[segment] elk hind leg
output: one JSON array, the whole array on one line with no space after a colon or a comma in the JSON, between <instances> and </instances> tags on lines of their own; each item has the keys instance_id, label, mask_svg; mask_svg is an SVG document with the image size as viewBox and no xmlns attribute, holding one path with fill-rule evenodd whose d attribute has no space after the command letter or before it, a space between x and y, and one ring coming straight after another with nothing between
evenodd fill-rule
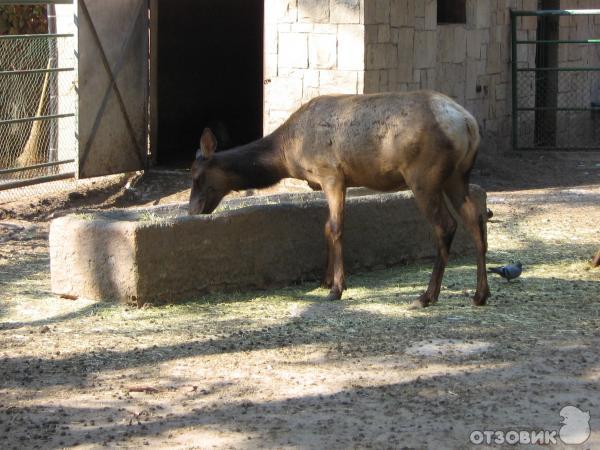
<instances>
[{"instance_id":1,"label":"elk hind leg","mask_svg":"<svg viewBox=\"0 0 600 450\"><path fill-rule=\"evenodd\" d=\"M451 214L445 202L441 189L424 190L417 187L412 189L420 210L433 227L434 235L437 249L437 253L431 276L427 290L412 304L412 308L420 308L429 306L437 301L441 289L441 285L445 269L447 265L451 246L457 227L457 222Z\"/></svg>"},{"instance_id":2,"label":"elk hind leg","mask_svg":"<svg viewBox=\"0 0 600 450\"><path fill-rule=\"evenodd\" d=\"M486 266L486 258L487 246L485 225L486 221L486 212L480 210L469 193L469 188L468 181L463 177L453 177L445 184L444 191L452 204L456 210L460 215L465 226L475 244L477 259L477 285L476 292L473 298L473 303L477 306L485 305L490 293L487 277Z\"/></svg>"},{"instance_id":3,"label":"elk hind leg","mask_svg":"<svg viewBox=\"0 0 600 450\"><path fill-rule=\"evenodd\" d=\"M330 179L325 183L321 183L329 206L329 218L325 227L325 236L327 243L328 262L324 282L324 284L331 289L328 298L330 300L337 300L341 298L343 290L346 288L343 261L342 244L342 240L344 216L345 190L345 185L343 181L336 179Z\"/></svg>"}]
</instances>

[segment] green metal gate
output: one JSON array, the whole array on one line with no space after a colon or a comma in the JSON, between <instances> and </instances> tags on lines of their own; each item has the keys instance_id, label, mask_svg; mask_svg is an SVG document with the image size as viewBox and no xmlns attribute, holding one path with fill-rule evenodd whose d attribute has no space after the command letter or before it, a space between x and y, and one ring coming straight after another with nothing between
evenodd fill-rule
<instances>
[{"instance_id":1,"label":"green metal gate","mask_svg":"<svg viewBox=\"0 0 600 450\"><path fill-rule=\"evenodd\" d=\"M48 22L51 34L13 35L0 35L0 191L39 184L45 182L74 178L76 174L77 148L76 144L77 108L75 36L71 34L58 34L52 29L51 20L54 9L53 4L68 4L70 0L45 0L48 5ZM0 5L35 5L43 2L28 0L0 1Z\"/></svg>"},{"instance_id":2,"label":"green metal gate","mask_svg":"<svg viewBox=\"0 0 600 450\"><path fill-rule=\"evenodd\" d=\"M512 140L514 150L600 150L600 20L600 10L548 10L544 11L511 11L512 37ZM531 19L537 18L537 31L524 31L518 21Z\"/></svg>"}]
</instances>

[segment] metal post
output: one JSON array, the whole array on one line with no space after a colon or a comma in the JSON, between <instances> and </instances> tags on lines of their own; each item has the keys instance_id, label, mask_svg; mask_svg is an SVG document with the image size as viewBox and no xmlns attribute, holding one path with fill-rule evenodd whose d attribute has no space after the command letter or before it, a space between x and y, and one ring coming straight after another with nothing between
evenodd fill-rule
<instances>
[{"instance_id":1,"label":"metal post","mask_svg":"<svg viewBox=\"0 0 600 450\"><path fill-rule=\"evenodd\" d=\"M517 38L517 19L518 17L515 11L511 9L511 29L512 43L511 47L512 57L512 147L514 151L518 150L518 87L517 82L518 74L517 67L518 63Z\"/></svg>"}]
</instances>

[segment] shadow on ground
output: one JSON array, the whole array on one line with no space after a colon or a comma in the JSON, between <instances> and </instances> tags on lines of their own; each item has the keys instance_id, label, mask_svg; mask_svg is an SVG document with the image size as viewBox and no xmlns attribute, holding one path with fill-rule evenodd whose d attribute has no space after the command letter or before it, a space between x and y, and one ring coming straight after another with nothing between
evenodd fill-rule
<instances>
[{"instance_id":1,"label":"shadow on ground","mask_svg":"<svg viewBox=\"0 0 600 450\"><path fill-rule=\"evenodd\" d=\"M438 373L412 377L402 382L370 385L357 379L354 385L328 394L298 395L279 400L249 401L243 398L225 403L209 396L210 400L202 400L213 387L204 385L202 392L188 394L188 412L167 413L161 405L160 394L156 394L157 401L143 401L147 405L140 409L121 401L105 402L103 407L77 407L41 406L0 408L0 418L11 423L16 437L29 446L35 444L50 448L83 445L113 445L124 440L131 445L138 437L146 445L152 437L154 445L191 445L226 444L233 447L294 446L300 448L346 448L350 446L386 448L438 446L442 441L455 448L467 446L469 433L475 429L541 429L558 430L560 426L559 410L586 391L598 392L594 381L587 381L581 376L599 368L592 349L582 353L567 350L575 340L564 338L535 344L535 352L526 357L509 358L505 350L476 358L458 360L449 365L447 358L425 357L417 361L398 349L395 358L423 365L445 362L445 367ZM597 405L591 395L577 400L578 407L588 410ZM33 362L41 373L47 376L45 363ZM389 366L390 376L396 377L394 368ZM372 356L371 363L378 364L378 358ZM495 338L484 333L478 337ZM188 357L193 351L180 357Z\"/></svg>"}]
</instances>

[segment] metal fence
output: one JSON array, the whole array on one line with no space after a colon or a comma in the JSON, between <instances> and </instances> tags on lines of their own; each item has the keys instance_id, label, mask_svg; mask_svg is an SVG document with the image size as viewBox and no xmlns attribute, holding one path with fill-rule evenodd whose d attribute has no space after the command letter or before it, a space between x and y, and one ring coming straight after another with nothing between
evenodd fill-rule
<instances>
[{"instance_id":1,"label":"metal fence","mask_svg":"<svg viewBox=\"0 0 600 450\"><path fill-rule=\"evenodd\" d=\"M69 34L48 34L44 35L18 35L0 36L0 190L6 198L7 191L44 182L69 179L75 176L77 152L76 137L76 112L77 106L74 43L74 36Z\"/></svg>"},{"instance_id":2,"label":"metal fence","mask_svg":"<svg viewBox=\"0 0 600 450\"><path fill-rule=\"evenodd\" d=\"M552 11L512 11L512 85L513 149L518 150L600 150L600 20L600 10L556 10ZM532 19L537 18L538 23L536 32L520 31L519 21Z\"/></svg>"}]
</instances>

